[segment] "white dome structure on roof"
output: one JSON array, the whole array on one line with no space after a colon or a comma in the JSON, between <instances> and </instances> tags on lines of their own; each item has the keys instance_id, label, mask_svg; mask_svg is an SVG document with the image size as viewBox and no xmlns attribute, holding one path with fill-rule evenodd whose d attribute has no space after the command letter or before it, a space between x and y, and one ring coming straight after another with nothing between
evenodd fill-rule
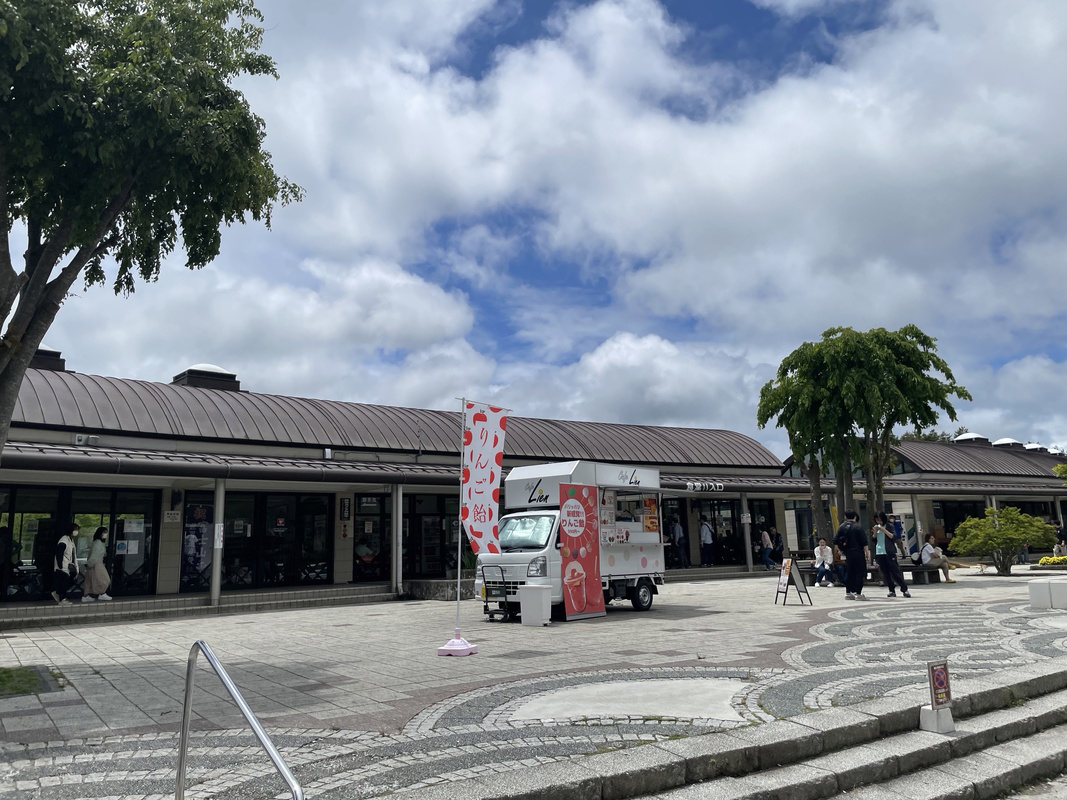
<instances>
[{"instance_id":1,"label":"white dome structure on roof","mask_svg":"<svg viewBox=\"0 0 1067 800\"><path fill-rule=\"evenodd\" d=\"M1020 441L1009 437L1005 437L995 441L992 443L994 447L998 446L1002 446L1023 445Z\"/></svg>"},{"instance_id":2,"label":"white dome structure on roof","mask_svg":"<svg viewBox=\"0 0 1067 800\"><path fill-rule=\"evenodd\" d=\"M1037 443L1032 442L1025 444L1025 449L1033 451L1040 451L1047 452L1048 450L1043 444Z\"/></svg>"},{"instance_id":3,"label":"white dome structure on roof","mask_svg":"<svg viewBox=\"0 0 1067 800\"><path fill-rule=\"evenodd\" d=\"M186 368L190 371L210 372L228 375L235 374L230 371L219 366L207 363L201 363Z\"/></svg>"},{"instance_id":4,"label":"white dome structure on roof","mask_svg":"<svg viewBox=\"0 0 1067 800\"><path fill-rule=\"evenodd\" d=\"M956 442L989 442L988 438L978 433L968 432L969 433L964 433L958 436L953 440Z\"/></svg>"}]
</instances>

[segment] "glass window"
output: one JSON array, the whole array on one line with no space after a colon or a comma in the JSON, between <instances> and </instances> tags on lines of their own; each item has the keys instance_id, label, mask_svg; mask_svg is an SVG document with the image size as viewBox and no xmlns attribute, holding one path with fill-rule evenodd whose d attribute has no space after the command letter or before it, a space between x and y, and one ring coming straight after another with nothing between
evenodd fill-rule
<instances>
[{"instance_id":1,"label":"glass window","mask_svg":"<svg viewBox=\"0 0 1067 800\"><path fill-rule=\"evenodd\" d=\"M555 515L537 515L533 516L513 517L506 520L500 530L500 545L503 552L527 549L541 550L548 545L553 529Z\"/></svg>"}]
</instances>

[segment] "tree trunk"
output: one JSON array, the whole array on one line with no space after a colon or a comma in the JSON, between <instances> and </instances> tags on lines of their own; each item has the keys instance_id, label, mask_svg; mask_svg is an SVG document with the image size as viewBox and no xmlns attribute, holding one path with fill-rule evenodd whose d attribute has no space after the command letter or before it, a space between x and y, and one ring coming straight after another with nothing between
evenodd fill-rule
<instances>
[{"instance_id":1,"label":"tree trunk","mask_svg":"<svg viewBox=\"0 0 1067 800\"><path fill-rule=\"evenodd\" d=\"M1014 549L1002 548L993 551L991 555L998 575L1010 576L1012 567L1018 551Z\"/></svg>"},{"instance_id":2,"label":"tree trunk","mask_svg":"<svg viewBox=\"0 0 1067 800\"><path fill-rule=\"evenodd\" d=\"M829 538L826 528L826 522L823 512L823 503L821 485L821 470L818 465L802 465L802 471L809 480L810 505L816 541L820 538Z\"/></svg>"}]
</instances>

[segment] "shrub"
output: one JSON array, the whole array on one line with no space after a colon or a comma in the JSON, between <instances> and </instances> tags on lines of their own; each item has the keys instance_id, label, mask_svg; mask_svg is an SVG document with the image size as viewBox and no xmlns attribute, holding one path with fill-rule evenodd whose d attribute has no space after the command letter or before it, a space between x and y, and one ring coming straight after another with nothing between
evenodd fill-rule
<instances>
[{"instance_id":1,"label":"shrub","mask_svg":"<svg viewBox=\"0 0 1067 800\"><path fill-rule=\"evenodd\" d=\"M969 518L958 527L952 541L953 550L960 555L990 556L999 575L1010 575L1012 565L1020 550L1025 546L1036 548L1051 548L1056 544L1055 528L1039 519L1011 507L996 509L987 507L984 518Z\"/></svg>"}]
</instances>

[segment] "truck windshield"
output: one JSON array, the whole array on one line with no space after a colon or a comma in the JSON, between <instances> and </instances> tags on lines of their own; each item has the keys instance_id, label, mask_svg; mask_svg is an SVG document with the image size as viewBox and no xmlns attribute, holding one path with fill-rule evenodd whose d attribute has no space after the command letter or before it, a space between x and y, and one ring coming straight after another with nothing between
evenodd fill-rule
<instances>
[{"instance_id":1,"label":"truck windshield","mask_svg":"<svg viewBox=\"0 0 1067 800\"><path fill-rule=\"evenodd\" d=\"M504 520L500 533L500 546L502 551L521 549L543 549L548 543L553 530L554 520L554 515L536 515L509 518Z\"/></svg>"}]
</instances>

